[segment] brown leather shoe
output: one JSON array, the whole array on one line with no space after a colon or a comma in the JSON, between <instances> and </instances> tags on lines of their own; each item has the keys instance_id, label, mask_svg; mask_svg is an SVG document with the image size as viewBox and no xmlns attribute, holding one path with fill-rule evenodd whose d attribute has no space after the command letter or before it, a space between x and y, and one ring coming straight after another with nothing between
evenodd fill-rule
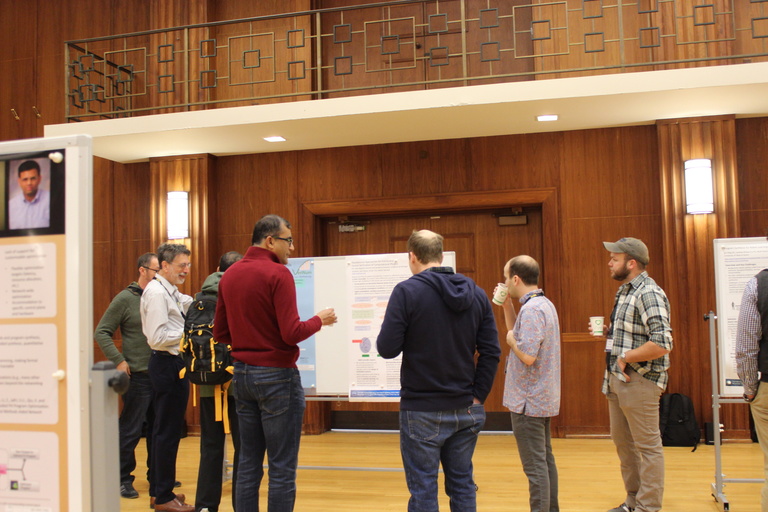
<instances>
[{"instance_id":1,"label":"brown leather shoe","mask_svg":"<svg viewBox=\"0 0 768 512\"><path fill-rule=\"evenodd\" d=\"M183 503L185 502L185 494L181 493L176 493L175 495L178 500ZM151 509L155 509L155 497L150 497L150 504L149 508Z\"/></svg>"},{"instance_id":2,"label":"brown leather shoe","mask_svg":"<svg viewBox=\"0 0 768 512\"><path fill-rule=\"evenodd\" d=\"M164 512L162 511L173 512L195 512L195 507L191 505L186 504L177 497L169 502L160 504L161 503L155 503L155 511Z\"/></svg>"}]
</instances>

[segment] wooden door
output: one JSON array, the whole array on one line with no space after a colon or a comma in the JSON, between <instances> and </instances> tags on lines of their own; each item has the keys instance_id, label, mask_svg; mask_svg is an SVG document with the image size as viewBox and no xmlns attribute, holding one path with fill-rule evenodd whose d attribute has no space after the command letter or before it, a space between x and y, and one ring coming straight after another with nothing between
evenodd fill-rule
<instances>
[{"instance_id":1,"label":"wooden door","mask_svg":"<svg viewBox=\"0 0 768 512\"><path fill-rule=\"evenodd\" d=\"M511 257L521 254L529 254L541 263L542 259L542 217L540 208L532 208L523 211L527 218L527 225L500 226L498 215L491 211L410 216L357 218L348 221L358 226L359 231L340 232L338 220L323 220L324 254L329 256L405 252L407 239L414 229L429 229L441 234L445 238L444 251L456 251L457 271L470 277L490 296L496 283L503 280L503 266ZM392 418L388 418L385 425L371 425L370 418L380 417L384 421L385 415L376 413L398 411L398 404L334 402L331 407L333 428L356 426L392 427ZM509 429L509 416L502 404L504 380L504 364L509 350L503 338L506 332L501 308L493 306L502 348L502 357L492 391L486 402L489 419L487 429Z\"/></svg>"}]
</instances>

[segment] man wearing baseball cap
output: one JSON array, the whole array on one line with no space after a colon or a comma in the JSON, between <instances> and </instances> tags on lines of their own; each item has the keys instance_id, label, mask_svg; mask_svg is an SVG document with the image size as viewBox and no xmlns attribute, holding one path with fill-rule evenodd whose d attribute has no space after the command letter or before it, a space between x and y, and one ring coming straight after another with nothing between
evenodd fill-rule
<instances>
[{"instance_id":1,"label":"man wearing baseball cap","mask_svg":"<svg viewBox=\"0 0 768 512\"><path fill-rule=\"evenodd\" d=\"M645 269L650 260L647 246L640 239L625 237L613 243L604 241L604 246L610 253L609 267L612 278L622 283L617 292L610 326L606 335L606 370L602 390L609 402L611 433L621 464L622 475L627 495L623 503L608 512L655 512L661 509L664 485L664 458L659 426L659 398L668 383L669 353L673 348L670 323L669 302L664 292L648 274Z\"/></svg>"}]
</instances>

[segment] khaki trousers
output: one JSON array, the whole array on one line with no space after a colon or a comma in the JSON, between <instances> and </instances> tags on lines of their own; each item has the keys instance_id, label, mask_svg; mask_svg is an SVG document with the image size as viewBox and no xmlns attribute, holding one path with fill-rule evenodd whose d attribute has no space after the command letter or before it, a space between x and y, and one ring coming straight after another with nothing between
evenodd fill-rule
<instances>
[{"instance_id":1,"label":"khaki trousers","mask_svg":"<svg viewBox=\"0 0 768 512\"><path fill-rule=\"evenodd\" d=\"M626 492L625 504L639 512L656 512L661 510L664 486L664 456L659 427L659 400L662 390L654 383L644 378L627 367L627 373L630 377L630 382L625 383L610 374L608 395L611 433L620 460L621 470Z\"/></svg>"},{"instance_id":2,"label":"khaki trousers","mask_svg":"<svg viewBox=\"0 0 768 512\"><path fill-rule=\"evenodd\" d=\"M758 439L764 455L764 471L766 481L761 492L761 508L762 512L768 512L768 383L760 382L754 401L750 404Z\"/></svg>"}]
</instances>

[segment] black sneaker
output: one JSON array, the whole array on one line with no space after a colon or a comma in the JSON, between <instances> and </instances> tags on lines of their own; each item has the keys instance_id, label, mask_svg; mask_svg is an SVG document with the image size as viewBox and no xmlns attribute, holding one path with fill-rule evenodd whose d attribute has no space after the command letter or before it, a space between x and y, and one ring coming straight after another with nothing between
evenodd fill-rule
<instances>
[{"instance_id":1,"label":"black sneaker","mask_svg":"<svg viewBox=\"0 0 768 512\"><path fill-rule=\"evenodd\" d=\"M634 512L634 508L630 507L625 503L623 503L617 507L614 508L609 510L608 512Z\"/></svg>"},{"instance_id":2,"label":"black sneaker","mask_svg":"<svg viewBox=\"0 0 768 512\"><path fill-rule=\"evenodd\" d=\"M123 483L120 487L120 493L121 497L129 499L136 499L139 497L139 493L135 489L131 483Z\"/></svg>"}]
</instances>

